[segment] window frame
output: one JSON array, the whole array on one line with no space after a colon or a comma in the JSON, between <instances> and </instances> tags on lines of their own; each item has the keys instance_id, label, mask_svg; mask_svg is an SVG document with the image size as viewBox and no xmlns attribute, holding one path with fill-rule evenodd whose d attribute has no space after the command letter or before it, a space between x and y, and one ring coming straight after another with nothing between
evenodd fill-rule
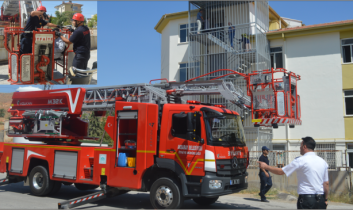
<instances>
[{"instance_id":1,"label":"window frame","mask_svg":"<svg viewBox=\"0 0 353 210\"><path fill-rule=\"evenodd\" d=\"M189 28L189 24L187 23L183 23L181 24L179 24L178 27L178 32L179 30L178 37L178 44L186 44L190 41L188 40ZM186 40L185 42L181 42L181 30L186 30ZM191 23L191 25L190 30L193 31L197 31L197 24L195 23ZM182 25L186 25L186 28L181 29L181 27Z\"/></svg>"},{"instance_id":2,"label":"window frame","mask_svg":"<svg viewBox=\"0 0 353 210\"><path fill-rule=\"evenodd\" d=\"M189 78L189 70L190 66L188 65L191 63L185 62L180 62L179 64L178 73L179 71L178 77L179 75L179 82L183 82L185 81L181 81L181 69L186 69L186 78L185 82L186 81L190 79L192 78ZM194 76L196 77L201 75L200 68L200 62L193 62L196 64L194 65L198 67L198 75ZM186 64L186 67L181 67L181 65L184 65L182 64ZM200 79L195 79L195 81L197 81Z\"/></svg>"},{"instance_id":3,"label":"window frame","mask_svg":"<svg viewBox=\"0 0 353 210\"><path fill-rule=\"evenodd\" d=\"M347 108L345 99L348 98L353 98L353 95L349 96L346 96L345 93L347 91L353 91L353 89L349 90L345 90L343 91L344 101L344 106L345 116L353 116L353 114L347 114Z\"/></svg>"},{"instance_id":4,"label":"window frame","mask_svg":"<svg viewBox=\"0 0 353 210\"><path fill-rule=\"evenodd\" d=\"M179 28L178 26L179 30L178 43L179 44L183 44L188 43L189 39L188 41L188 32L189 28L188 23L185 24L184 22L184 24L179 24ZM181 42L181 30L185 30L186 32L186 40L185 42ZM186 28L181 29L181 27L182 25L186 25Z\"/></svg>"},{"instance_id":5,"label":"window frame","mask_svg":"<svg viewBox=\"0 0 353 210\"><path fill-rule=\"evenodd\" d=\"M279 68L284 68L285 64L284 65L283 50L283 46L274 46L270 47L270 65L272 69L271 62L271 57L273 54L274 62L273 61L274 65L273 68L275 69L277 68L276 65L276 54L280 54L278 53L282 54L282 67L278 67ZM281 48L281 51L277 52L271 52L271 48L272 49L275 48Z\"/></svg>"},{"instance_id":6,"label":"window frame","mask_svg":"<svg viewBox=\"0 0 353 210\"><path fill-rule=\"evenodd\" d=\"M352 38L349 38L341 39L340 45L341 43L341 52L342 60L342 64L352 64L353 62L353 53L352 55L353 49L353 43L351 44L343 44L342 42L345 40L349 40L349 39L353 40L353 36ZM351 60L351 62L344 62L343 47L345 46L350 46Z\"/></svg>"}]
</instances>

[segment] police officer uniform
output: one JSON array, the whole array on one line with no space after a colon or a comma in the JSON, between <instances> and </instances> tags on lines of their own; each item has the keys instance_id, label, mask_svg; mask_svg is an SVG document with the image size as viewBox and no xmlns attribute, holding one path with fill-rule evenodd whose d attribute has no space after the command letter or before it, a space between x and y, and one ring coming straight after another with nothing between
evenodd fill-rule
<instances>
[{"instance_id":1,"label":"police officer uniform","mask_svg":"<svg viewBox=\"0 0 353 210\"><path fill-rule=\"evenodd\" d=\"M87 69L88 60L90 59L90 50L91 46L90 37L90 32L88 27L83 25L82 25L77 28L76 29L70 37L69 40L73 45L73 49L75 53L75 56L72 65L77 68L80 69Z\"/></svg>"},{"instance_id":2,"label":"police officer uniform","mask_svg":"<svg viewBox=\"0 0 353 210\"><path fill-rule=\"evenodd\" d=\"M268 170L265 171L269 174L269 177L266 176L264 172L260 169L259 175L260 179L260 191L259 195L261 196L261 201L266 201L266 197L265 194L269 191L272 186L272 179ZM267 156L263 155L261 155L259 159L259 161L264 162L268 165L269 165L269 161ZM269 150L267 151L271 150L265 146L263 146L262 148L262 152L264 150Z\"/></svg>"},{"instance_id":3,"label":"police officer uniform","mask_svg":"<svg viewBox=\"0 0 353 210\"><path fill-rule=\"evenodd\" d=\"M33 37L33 33L23 33L21 34L20 49L20 53L23 54L32 53L32 47ZM29 18L25 28L24 27L24 31L32 31L36 29L36 28L40 28L48 24L47 23L45 20L41 19L37 16L29 16Z\"/></svg>"},{"instance_id":4,"label":"police officer uniform","mask_svg":"<svg viewBox=\"0 0 353 210\"><path fill-rule=\"evenodd\" d=\"M318 156L313 152L307 152L302 156L297 158L288 165L282 168L287 177L291 175L295 170L297 174L298 186L297 190L299 195L297 203L297 209L326 209L325 199L324 192L323 183L329 181L328 174L328 166L326 162L322 158Z\"/></svg>"}]
</instances>

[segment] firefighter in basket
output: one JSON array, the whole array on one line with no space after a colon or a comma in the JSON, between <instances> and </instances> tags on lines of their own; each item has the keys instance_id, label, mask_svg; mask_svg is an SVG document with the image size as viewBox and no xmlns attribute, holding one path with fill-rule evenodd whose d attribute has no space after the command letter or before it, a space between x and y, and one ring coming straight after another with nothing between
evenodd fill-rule
<instances>
[{"instance_id":1,"label":"firefighter in basket","mask_svg":"<svg viewBox=\"0 0 353 210\"><path fill-rule=\"evenodd\" d=\"M90 50L91 46L90 39L90 32L88 27L84 25L84 17L81 13L77 13L73 15L72 21L72 25L76 28L74 32L72 33L69 39L66 38L61 35L60 38L67 44L73 44L73 51L75 52L75 56L73 60L72 66L77 68L80 69L87 69L88 60L90 59Z\"/></svg>"},{"instance_id":2,"label":"firefighter in basket","mask_svg":"<svg viewBox=\"0 0 353 210\"><path fill-rule=\"evenodd\" d=\"M43 6L39 6L36 11L32 11L30 15L26 25L24 29L25 32L29 32L35 30L44 26L53 27L59 27L53 23L49 23L44 20L48 20L49 18L46 13L46 8ZM23 54L32 53L32 49L33 33L22 33L21 35L20 48L20 53Z\"/></svg>"}]
</instances>

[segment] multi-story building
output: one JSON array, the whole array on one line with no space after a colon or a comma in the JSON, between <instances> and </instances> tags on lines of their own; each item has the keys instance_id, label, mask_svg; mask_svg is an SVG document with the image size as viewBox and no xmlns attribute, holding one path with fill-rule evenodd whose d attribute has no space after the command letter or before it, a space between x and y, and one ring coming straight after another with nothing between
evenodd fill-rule
<instances>
[{"instance_id":1,"label":"multi-story building","mask_svg":"<svg viewBox=\"0 0 353 210\"><path fill-rule=\"evenodd\" d=\"M67 11L72 11L76 13L82 13L82 9L81 9L83 5L81 4L76 3L72 3L72 1L67 1L69 2L62 1L62 4L55 6L55 9L61 13Z\"/></svg>"},{"instance_id":2,"label":"multi-story building","mask_svg":"<svg viewBox=\"0 0 353 210\"><path fill-rule=\"evenodd\" d=\"M347 21L305 26L301 21L293 19L280 17L266 2L194 2L190 1L188 11L163 15L155 27L156 32L161 33L161 78L166 78L172 81L184 81L193 77L223 68L231 69L241 72L248 73L254 70L282 67L301 75L302 80L298 82L298 92L301 97L301 107L302 125L291 129L285 126L274 129L254 129L249 120L244 124L247 130L247 141L255 143L269 144L277 151L298 151L302 137L311 136L317 140L317 149L328 151L321 154L333 166L353 166L353 56L352 48L353 44L353 21ZM197 14L202 8L207 21L198 31ZM208 102L225 103L229 108L230 104L216 97L200 98ZM236 78L225 79L241 87L245 86ZM237 41L243 39L245 35L249 40L249 46ZM287 163L292 158L287 154L285 158ZM257 146L253 146L252 150L258 150ZM207 79L218 76L214 74ZM294 157L299 152L294 152Z\"/></svg>"}]
</instances>

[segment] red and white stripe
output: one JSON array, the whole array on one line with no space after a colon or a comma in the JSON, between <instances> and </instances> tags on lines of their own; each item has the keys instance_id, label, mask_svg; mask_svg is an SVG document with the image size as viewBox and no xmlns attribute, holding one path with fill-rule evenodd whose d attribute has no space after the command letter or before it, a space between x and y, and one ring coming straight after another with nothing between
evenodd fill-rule
<instances>
[{"instance_id":1,"label":"red and white stripe","mask_svg":"<svg viewBox=\"0 0 353 210\"><path fill-rule=\"evenodd\" d=\"M4 180L0 180L0 183L3 183L8 181L8 179L2 179Z\"/></svg>"},{"instance_id":2,"label":"red and white stripe","mask_svg":"<svg viewBox=\"0 0 353 210\"><path fill-rule=\"evenodd\" d=\"M297 119L285 118L268 118L266 119L262 119L262 122L257 122L254 124L261 125L265 125L280 124L284 124L297 125L301 125L302 123L302 121Z\"/></svg>"},{"instance_id":3,"label":"red and white stripe","mask_svg":"<svg viewBox=\"0 0 353 210\"><path fill-rule=\"evenodd\" d=\"M79 199L75 201L70 202L70 206L72 204L74 204L88 200L96 198L101 196L105 194L103 193L101 193L93 196L89 196L85 198Z\"/></svg>"}]
</instances>

